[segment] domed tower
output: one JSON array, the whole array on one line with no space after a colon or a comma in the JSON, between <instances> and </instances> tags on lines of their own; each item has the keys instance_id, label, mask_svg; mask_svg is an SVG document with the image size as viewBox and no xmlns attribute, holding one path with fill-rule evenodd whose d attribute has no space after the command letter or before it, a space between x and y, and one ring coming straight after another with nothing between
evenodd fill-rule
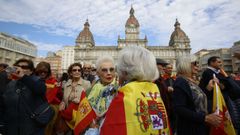
<instances>
[{"instance_id":1,"label":"domed tower","mask_svg":"<svg viewBox=\"0 0 240 135\"><path fill-rule=\"evenodd\" d=\"M140 26L138 21L134 15L134 10L132 6L130 10L130 15L126 22L125 27L125 39L121 39L119 35L118 38L118 47L121 48L125 46L134 45L138 45L144 47L146 47L147 43L147 39L146 35L144 39L139 39L140 29L139 31L140 27Z\"/></svg>"},{"instance_id":2,"label":"domed tower","mask_svg":"<svg viewBox=\"0 0 240 135\"><path fill-rule=\"evenodd\" d=\"M188 37L185 33L180 27L180 24L176 18L176 21L174 25L175 26L175 30L174 31L171 35L169 43L169 46L171 46L183 48L189 48L190 46L190 41Z\"/></svg>"},{"instance_id":3,"label":"domed tower","mask_svg":"<svg viewBox=\"0 0 240 135\"><path fill-rule=\"evenodd\" d=\"M125 31L126 37L124 38L129 39L133 39L131 40L135 39L138 39L139 37L139 26L140 26L138 21L135 17L134 14L134 10L132 6L129 13L130 13L130 16L126 22L125 27Z\"/></svg>"},{"instance_id":4,"label":"domed tower","mask_svg":"<svg viewBox=\"0 0 240 135\"><path fill-rule=\"evenodd\" d=\"M89 28L90 26L88 20L89 19L87 19L84 25L84 29L81 31L76 40L76 46L77 46L81 48L90 48L95 46L95 42L92 34Z\"/></svg>"}]
</instances>

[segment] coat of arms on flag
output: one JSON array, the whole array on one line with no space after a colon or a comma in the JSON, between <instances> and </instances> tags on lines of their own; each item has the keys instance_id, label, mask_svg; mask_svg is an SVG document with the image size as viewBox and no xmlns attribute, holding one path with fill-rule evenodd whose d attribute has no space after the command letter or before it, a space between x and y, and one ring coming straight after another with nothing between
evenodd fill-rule
<instances>
[{"instance_id":1,"label":"coat of arms on flag","mask_svg":"<svg viewBox=\"0 0 240 135\"><path fill-rule=\"evenodd\" d=\"M139 125L142 127L140 127L143 132L145 132L150 128L152 128L154 130L158 130L162 129L167 128L167 119L166 112L164 106L161 102L157 103L155 99L158 97L160 97L160 94L158 93L150 93L146 94L146 95L142 93L142 95L149 98L149 99L146 104L143 100L139 99L141 98L137 99L137 113L135 114L138 118L138 120L141 124Z\"/></svg>"},{"instance_id":2,"label":"coat of arms on flag","mask_svg":"<svg viewBox=\"0 0 240 135\"><path fill-rule=\"evenodd\" d=\"M74 133L75 135L79 135L82 131L84 131L87 126L90 125L93 120L97 117L88 100L86 97L86 94L84 90L81 95L80 101L77 111L74 110L73 114L73 118L75 121Z\"/></svg>"}]
</instances>

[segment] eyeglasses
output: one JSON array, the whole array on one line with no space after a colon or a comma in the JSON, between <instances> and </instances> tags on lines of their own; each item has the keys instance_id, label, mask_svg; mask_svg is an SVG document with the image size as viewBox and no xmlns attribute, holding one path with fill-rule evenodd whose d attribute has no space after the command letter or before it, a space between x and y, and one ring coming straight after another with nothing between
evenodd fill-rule
<instances>
[{"instance_id":1,"label":"eyeglasses","mask_svg":"<svg viewBox=\"0 0 240 135\"><path fill-rule=\"evenodd\" d=\"M27 65L16 65L16 66L21 68L24 69L29 69L29 66Z\"/></svg>"},{"instance_id":2,"label":"eyeglasses","mask_svg":"<svg viewBox=\"0 0 240 135\"><path fill-rule=\"evenodd\" d=\"M92 68L90 67L85 67L82 69L86 70L86 69L90 70Z\"/></svg>"},{"instance_id":3,"label":"eyeglasses","mask_svg":"<svg viewBox=\"0 0 240 135\"><path fill-rule=\"evenodd\" d=\"M41 73L47 74L49 72L47 71L37 71L39 74L43 74Z\"/></svg>"},{"instance_id":4,"label":"eyeglasses","mask_svg":"<svg viewBox=\"0 0 240 135\"><path fill-rule=\"evenodd\" d=\"M81 69L72 69L72 72L77 72L75 71L81 72Z\"/></svg>"},{"instance_id":5,"label":"eyeglasses","mask_svg":"<svg viewBox=\"0 0 240 135\"><path fill-rule=\"evenodd\" d=\"M101 71L105 73L111 72L109 73L111 73L115 71L116 70L112 67L110 68L102 68Z\"/></svg>"},{"instance_id":6,"label":"eyeglasses","mask_svg":"<svg viewBox=\"0 0 240 135\"><path fill-rule=\"evenodd\" d=\"M194 65L194 66L198 66L199 64L199 62L197 61L192 62L190 63Z\"/></svg>"}]
</instances>

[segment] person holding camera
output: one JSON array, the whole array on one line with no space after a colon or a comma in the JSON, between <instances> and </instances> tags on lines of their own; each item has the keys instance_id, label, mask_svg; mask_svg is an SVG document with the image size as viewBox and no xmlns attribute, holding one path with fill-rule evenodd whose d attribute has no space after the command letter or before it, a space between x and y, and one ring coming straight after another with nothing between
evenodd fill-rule
<instances>
[{"instance_id":1,"label":"person holding camera","mask_svg":"<svg viewBox=\"0 0 240 135\"><path fill-rule=\"evenodd\" d=\"M32 111L36 109L46 101L45 95L46 87L44 81L41 81L41 79L33 74L34 70L34 66L32 61L27 59L22 58L15 62L14 66L16 70L9 75L14 79L9 82L0 98L0 134L9 135L44 135L44 127L46 126L41 124L36 121L35 117L31 117L32 115Z\"/></svg>"}]
</instances>

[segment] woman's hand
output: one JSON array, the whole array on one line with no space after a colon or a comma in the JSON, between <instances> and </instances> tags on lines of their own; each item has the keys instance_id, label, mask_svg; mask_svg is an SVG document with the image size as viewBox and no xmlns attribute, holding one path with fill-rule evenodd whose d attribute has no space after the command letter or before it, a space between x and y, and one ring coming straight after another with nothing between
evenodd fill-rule
<instances>
[{"instance_id":1,"label":"woman's hand","mask_svg":"<svg viewBox=\"0 0 240 135\"><path fill-rule=\"evenodd\" d=\"M205 122L211 125L211 126L218 127L221 123L222 119L223 120L222 116L218 115L214 113L210 114L209 114L205 116Z\"/></svg>"},{"instance_id":2,"label":"woman's hand","mask_svg":"<svg viewBox=\"0 0 240 135\"><path fill-rule=\"evenodd\" d=\"M65 103L63 102L62 101L59 105L59 111L61 111L65 109Z\"/></svg>"}]
</instances>

